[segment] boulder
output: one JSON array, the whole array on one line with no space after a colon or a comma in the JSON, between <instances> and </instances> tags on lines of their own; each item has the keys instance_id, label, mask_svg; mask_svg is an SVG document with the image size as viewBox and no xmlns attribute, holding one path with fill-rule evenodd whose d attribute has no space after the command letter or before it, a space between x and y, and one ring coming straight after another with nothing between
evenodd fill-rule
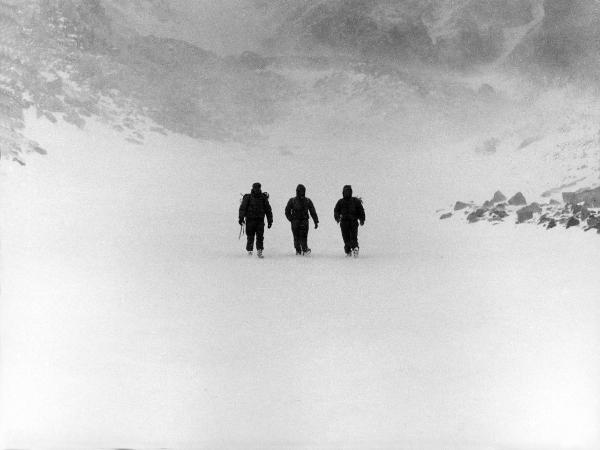
<instances>
[{"instance_id":1,"label":"boulder","mask_svg":"<svg viewBox=\"0 0 600 450\"><path fill-rule=\"evenodd\" d=\"M549 218L547 214L545 214L541 216L538 221L538 225L549 222L551 220L550 217Z\"/></svg>"},{"instance_id":2,"label":"boulder","mask_svg":"<svg viewBox=\"0 0 600 450\"><path fill-rule=\"evenodd\" d=\"M493 197L491 201L494 203L500 203L506 201L506 198L499 190L495 192Z\"/></svg>"},{"instance_id":3,"label":"boulder","mask_svg":"<svg viewBox=\"0 0 600 450\"><path fill-rule=\"evenodd\" d=\"M518 224L532 219L534 214L541 213L542 209L539 204L534 202L524 207L517 210Z\"/></svg>"},{"instance_id":4,"label":"boulder","mask_svg":"<svg viewBox=\"0 0 600 450\"><path fill-rule=\"evenodd\" d=\"M522 208L517 211L517 223L522 223L527 221L533 219L533 211L530 210L526 208Z\"/></svg>"},{"instance_id":5,"label":"boulder","mask_svg":"<svg viewBox=\"0 0 600 450\"><path fill-rule=\"evenodd\" d=\"M501 209L495 209L493 210L492 210L491 214L495 217L502 219L508 216L508 214L505 210Z\"/></svg>"},{"instance_id":6,"label":"boulder","mask_svg":"<svg viewBox=\"0 0 600 450\"><path fill-rule=\"evenodd\" d=\"M592 228L598 228L600 232L600 216L589 216L587 220L587 226L586 231Z\"/></svg>"},{"instance_id":7,"label":"boulder","mask_svg":"<svg viewBox=\"0 0 600 450\"><path fill-rule=\"evenodd\" d=\"M570 204L576 204L583 203L583 205L589 208L596 208L600 207L600 187L592 189L585 189L574 192L562 192L563 202Z\"/></svg>"},{"instance_id":8,"label":"boulder","mask_svg":"<svg viewBox=\"0 0 600 450\"><path fill-rule=\"evenodd\" d=\"M449 213L442 214L440 217L440 220L448 219L448 218L452 217L452 213L449 212Z\"/></svg>"},{"instance_id":9,"label":"boulder","mask_svg":"<svg viewBox=\"0 0 600 450\"><path fill-rule=\"evenodd\" d=\"M525 205L528 203L527 202L524 196L521 192L518 192L512 197L508 200L509 205L517 206L521 205Z\"/></svg>"},{"instance_id":10,"label":"boulder","mask_svg":"<svg viewBox=\"0 0 600 450\"><path fill-rule=\"evenodd\" d=\"M469 204L459 201L458 200L455 204L454 209L455 211L464 209L468 207L469 205Z\"/></svg>"},{"instance_id":11,"label":"boulder","mask_svg":"<svg viewBox=\"0 0 600 450\"><path fill-rule=\"evenodd\" d=\"M492 208L494 205L493 201L489 200L487 200L483 203L482 207L485 208Z\"/></svg>"},{"instance_id":12,"label":"boulder","mask_svg":"<svg viewBox=\"0 0 600 450\"><path fill-rule=\"evenodd\" d=\"M579 226L580 224L580 222L576 217L572 216L567 220L566 227L567 229L574 226Z\"/></svg>"},{"instance_id":13,"label":"boulder","mask_svg":"<svg viewBox=\"0 0 600 450\"><path fill-rule=\"evenodd\" d=\"M584 206L583 206L580 212L580 218L583 222L584 221L590 216L590 212L588 208Z\"/></svg>"},{"instance_id":14,"label":"boulder","mask_svg":"<svg viewBox=\"0 0 600 450\"><path fill-rule=\"evenodd\" d=\"M484 215L487 210L483 208L480 208L475 211L471 212L467 217L467 222L472 223L479 221Z\"/></svg>"},{"instance_id":15,"label":"boulder","mask_svg":"<svg viewBox=\"0 0 600 450\"><path fill-rule=\"evenodd\" d=\"M555 219L550 219L546 227L548 229L550 229L556 227L557 223Z\"/></svg>"}]
</instances>

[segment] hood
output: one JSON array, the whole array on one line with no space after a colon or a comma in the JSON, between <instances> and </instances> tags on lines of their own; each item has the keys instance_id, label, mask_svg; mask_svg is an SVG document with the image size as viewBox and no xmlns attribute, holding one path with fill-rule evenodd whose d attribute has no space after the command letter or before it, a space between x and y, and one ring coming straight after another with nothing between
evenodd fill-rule
<instances>
[{"instance_id":1,"label":"hood","mask_svg":"<svg viewBox=\"0 0 600 450\"><path fill-rule=\"evenodd\" d=\"M306 189L304 185L300 184L299 184L296 189L296 195L301 198L304 197L305 197Z\"/></svg>"},{"instance_id":2,"label":"hood","mask_svg":"<svg viewBox=\"0 0 600 450\"><path fill-rule=\"evenodd\" d=\"M345 185L343 188L343 197L346 198L351 198L352 196L352 189L351 185Z\"/></svg>"},{"instance_id":3,"label":"hood","mask_svg":"<svg viewBox=\"0 0 600 450\"><path fill-rule=\"evenodd\" d=\"M254 195L260 195L261 193L261 184L259 183L254 183L252 186L252 188L251 193Z\"/></svg>"}]
</instances>

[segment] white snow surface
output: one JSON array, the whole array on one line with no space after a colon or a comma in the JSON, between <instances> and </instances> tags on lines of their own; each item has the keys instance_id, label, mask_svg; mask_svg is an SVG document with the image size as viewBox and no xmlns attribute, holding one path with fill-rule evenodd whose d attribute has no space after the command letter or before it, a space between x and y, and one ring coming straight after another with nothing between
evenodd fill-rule
<instances>
[{"instance_id":1,"label":"white snow surface","mask_svg":"<svg viewBox=\"0 0 600 450\"><path fill-rule=\"evenodd\" d=\"M600 238L597 234L508 223L467 225L460 220L440 221L434 210L451 206L455 200L486 200L498 189L511 196L528 179L526 196L536 196L548 188L547 166L522 158L521 167L473 153L415 149L384 136L374 137L329 128L318 133L284 130L260 146L206 143L175 135L147 134L144 146L126 143L122 135L90 119L83 131L63 122L57 125L27 116L27 134L49 151L47 156L32 155L26 167L1 166L1 240L2 250L0 447L5 448L129 448L215 449L246 448L527 449L597 449L600 445L600 301ZM236 218L240 196L257 180L270 195L275 217L273 228L266 231L264 260L246 257ZM321 219L320 228L309 232L312 257L296 257L283 209L298 183L304 183ZM340 232L333 219L333 207L347 182L363 200L368 220L359 231L361 258L345 259Z\"/></svg>"}]
</instances>

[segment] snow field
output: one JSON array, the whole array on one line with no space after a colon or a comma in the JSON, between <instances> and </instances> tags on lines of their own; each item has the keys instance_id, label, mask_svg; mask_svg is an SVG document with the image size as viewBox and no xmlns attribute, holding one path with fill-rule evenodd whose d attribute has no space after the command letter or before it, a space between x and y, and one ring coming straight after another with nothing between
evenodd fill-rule
<instances>
[{"instance_id":1,"label":"snow field","mask_svg":"<svg viewBox=\"0 0 600 450\"><path fill-rule=\"evenodd\" d=\"M145 147L124 143L118 134L91 120L83 131L65 124L57 126L28 117L28 131L50 154L34 158L25 169L6 167L2 175L2 407L4 446L224 448L278 447L299 448L595 448L599 441L599 357L598 236L573 230L547 230L508 223L496 226L439 220L434 210L461 198L468 190L451 157L425 151L419 155L390 145L380 153L358 139L289 137L290 153L282 152L276 137L260 147L200 143L177 135L151 135ZM246 257L236 221L240 195L256 180L270 193L276 222L265 233L265 260ZM343 256L341 236L333 218L333 207L347 182L364 198L367 222L359 231L361 258L348 260ZM298 183L304 183L321 219L319 230L309 230L310 258L294 256L291 233L282 209ZM491 197L502 177L486 177L489 159L472 159L476 181L466 181Z\"/></svg>"}]
</instances>

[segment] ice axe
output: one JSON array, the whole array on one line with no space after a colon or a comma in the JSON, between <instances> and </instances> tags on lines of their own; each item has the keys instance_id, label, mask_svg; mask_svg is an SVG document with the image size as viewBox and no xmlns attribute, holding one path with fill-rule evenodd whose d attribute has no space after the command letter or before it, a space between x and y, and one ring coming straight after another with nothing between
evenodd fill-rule
<instances>
[{"instance_id":1,"label":"ice axe","mask_svg":"<svg viewBox=\"0 0 600 450\"><path fill-rule=\"evenodd\" d=\"M238 239L239 241L241 238L242 234L244 234L245 223L242 223L240 226L240 231Z\"/></svg>"}]
</instances>

